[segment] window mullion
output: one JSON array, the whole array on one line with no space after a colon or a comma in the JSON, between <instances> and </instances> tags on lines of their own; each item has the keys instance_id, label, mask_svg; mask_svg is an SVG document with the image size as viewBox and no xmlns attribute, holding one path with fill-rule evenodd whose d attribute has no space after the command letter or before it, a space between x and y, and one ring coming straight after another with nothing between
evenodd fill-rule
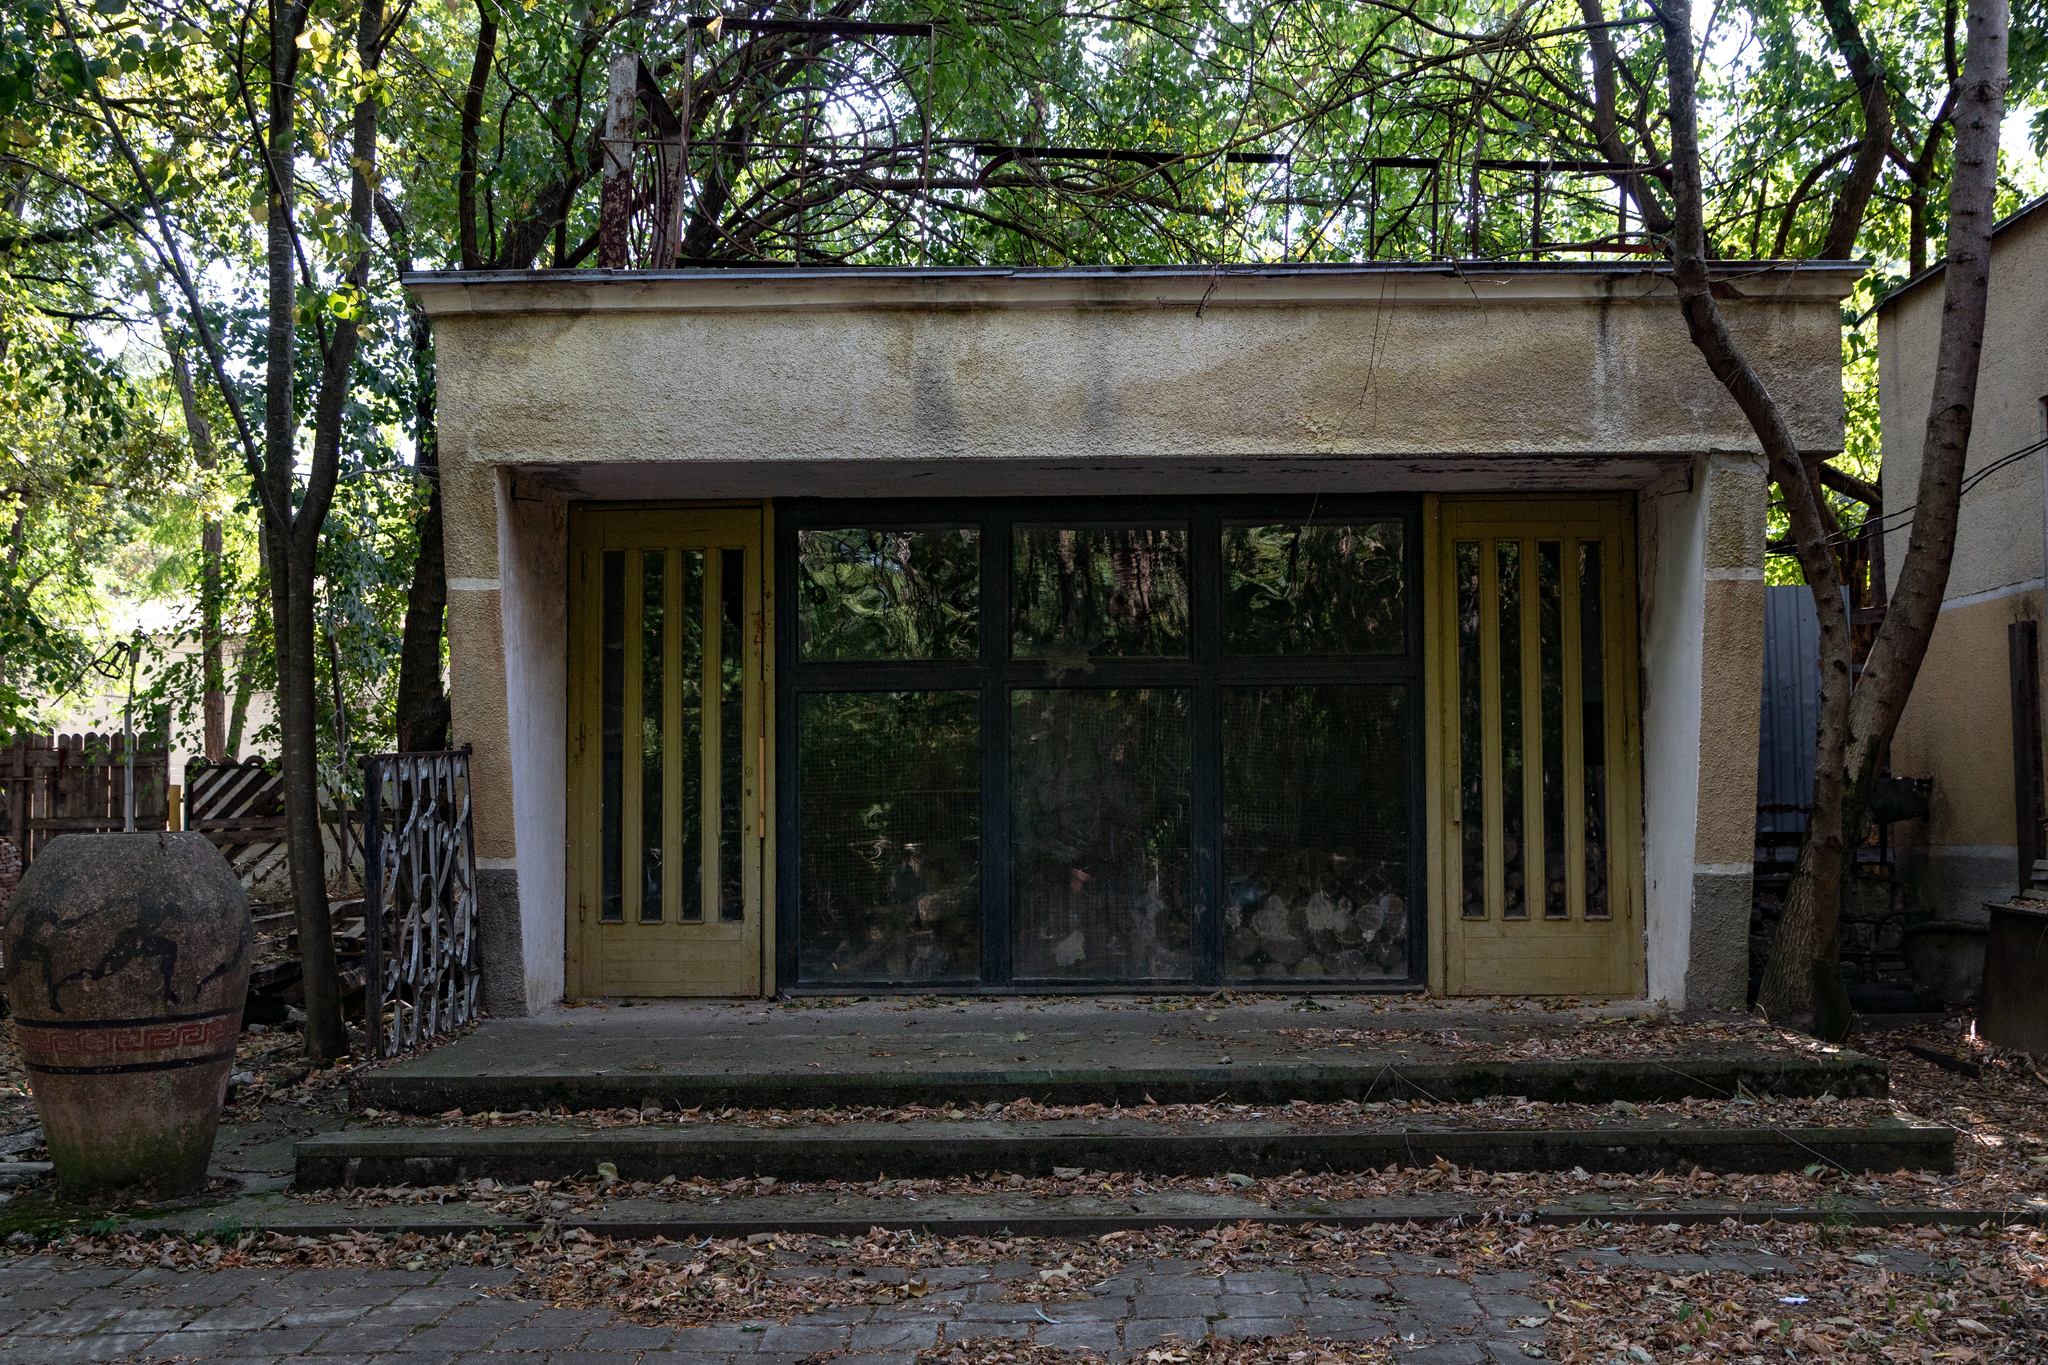
<instances>
[{"instance_id":1,"label":"window mullion","mask_svg":"<svg viewBox=\"0 0 2048 1365\"><path fill-rule=\"evenodd\" d=\"M1010 812L1009 689L1003 673L1010 649L1011 518L996 513L981 521L980 607L981 611L981 792L980 833L982 929L982 977L984 985L1008 985L1013 977L1011 900L1012 880Z\"/></svg>"},{"instance_id":2,"label":"window mullion","mask_svg":"<svg viewBox=\"0 0 2048 1365\"><path fill-rule=\"evenodd\" d=\"M1190 812L1190 900L1196 980L1203 985L1221 984L1223 974L1223 931L1221 907L1222 713L1219 678L1222 644L1220 517L1212 511L1190 519L1190 586L1191 648L1197 674L1193 693Z\"/></svg>"}]
</instances>

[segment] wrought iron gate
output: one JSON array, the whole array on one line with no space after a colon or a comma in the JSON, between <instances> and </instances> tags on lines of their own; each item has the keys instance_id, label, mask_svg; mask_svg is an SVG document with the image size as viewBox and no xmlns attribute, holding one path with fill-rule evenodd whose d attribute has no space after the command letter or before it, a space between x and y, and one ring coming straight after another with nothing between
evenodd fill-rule
<instances>
[{"instance_id":1,"label":"wrought iron gate","mask_svg":"<svg viewBox=\"0 0 2048 1365\"><path fill-rule=\"evenodd\" d=\"M468 746L450 752L376 755L364 757L364 843L366 859L366 1024L373 1056L393 1056L476 1018L479 977L478 921Z\"/></svg>"}]
</instances>

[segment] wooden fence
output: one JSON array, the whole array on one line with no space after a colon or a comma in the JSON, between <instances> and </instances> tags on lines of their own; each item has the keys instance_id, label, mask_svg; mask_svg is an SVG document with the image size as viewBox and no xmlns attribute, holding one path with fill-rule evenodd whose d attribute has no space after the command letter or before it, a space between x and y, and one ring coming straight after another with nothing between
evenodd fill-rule
<instances>
[{"instance_id":1,"label":"wooden fence","mask_svg":"<svg viewBox=\"0 0 2048 1365\"><path fill-rule=\"evenodd\" d=\"M25 870L53 837L71 832L120 832L125 826L129 773L123 735L17 735L0 752L0 835L16 854L6 871ZM281 775L265 760L253 758L240 763L209 764L199 759L187 764L179 802L180 828L205 834L222 852L245 886L256 887L284 876L287 854ZM135 829L162 832L173 823L168 751L143 740L134 754ZM328 876L353 880L356 842L342 815L324 800L321 814Z\"/></svg>"},{"instance_id":2,"label":"wooden fence","mask_svg":"<svg viewBox=\"0 0 2048 1365\"><path fill-rule=\"evenodd\" d=\"M124 735L17 735L0 754L0 835L10 840L25 868L53 837L72 832L119 832L125 827L129 788L128 752ZM133 755L134 824L137 831L160 831L168 828L168 751L144 738Z\"/></svg>"},{"instance_id":3,"label":"wooden fence","mask_svg":"<svg viewBox=\"0 0 2048 1365\"><path fill-rule=\"evenodd\" d=\"M252 758L240 763L209 763L196 758L186 766L184 793L185 829L205 834L222 852L244 885L255 885L282 871L287 855L281 774L260 759Z\"/></svg>"}]
</instances>

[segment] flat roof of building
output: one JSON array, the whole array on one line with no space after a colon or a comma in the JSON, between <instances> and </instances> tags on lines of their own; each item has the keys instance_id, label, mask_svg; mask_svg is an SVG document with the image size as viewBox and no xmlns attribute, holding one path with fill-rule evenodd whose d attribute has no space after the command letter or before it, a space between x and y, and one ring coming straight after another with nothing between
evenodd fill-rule
<instances>
[{"instance_id":1,"label":"flat roof of building","mask_svg":"<svg viewBox=\"0 0 2048 1365\"><path fill-rule=\"evenodd\" d=\"M1640 298L1671 289L1671 272L1665 264L1596 261L1502 262L1473 260L1342 263L1252 263L1211 266L1150 264L1043 267L983 266L776 266L771 264L668 270L429 271L405 274L401 279L432 313L597 311L799 307L1266 306L1308 303L1530 302L1625 297L1633 283ZM1860 261L1716 261L1712 274L1732 298L1840 299L1868 267Z\"/></svg>"}]
</instances>

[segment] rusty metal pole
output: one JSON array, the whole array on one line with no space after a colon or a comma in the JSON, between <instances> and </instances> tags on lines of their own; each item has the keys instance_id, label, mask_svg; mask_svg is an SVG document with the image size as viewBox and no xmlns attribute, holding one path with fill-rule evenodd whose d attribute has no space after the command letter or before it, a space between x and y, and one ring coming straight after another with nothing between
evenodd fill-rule
<instances>
[{"instance_id":1,"label":"rusty metal pole","mask_svg":"<svg viewBox=\"0 0 2048 1365\"><path fill-rule=\"evenodd\" d=\"M599 229L599 266L606 269L618 270L630 267L630 231L633 199L634 135L639 60L636 54L618 51L610 58L605 119Z\"/></svg>"},{"instance_id":2,"label":"rusty metal pole","mask_svg":"<svg viewBox=\"0 0 2048 1365\"><path fill-rule=\"evenodd\" d=\"M922 126L921 185L919 212L920 234L920 266L928 264L931 180L932 103L935 60L936 24L927 29L927 75L921 122Z\"/></svg>"},{"instance_id":3,"label":"rusty metal pole","mask_svg":"<svg viewBox=\"0 0 2048 1365\"><path fill-rule=\"evenodd\" d=\"M364 784L363 806L365 866L364 889L365 934L365 1022L370 1056L377 1060L386 1055L383 1028L384 974L384 898L382 808L382 764L377 756L365 755L361 761Z\"/></svg>"},{"instance_id":4,"label":"rusty metal pole","mask_svg":"<svg viewBox=\"0 0 2048 1365\"><path fill-rule=\"evenodd\" d=\"M695 29L686 25L685 32L683 100L680 115L680 144L675 195L676 253L680 256L686 220L683 205L684 194L690 181L690 163L694 109L694 73Z\"/></svg>"}]
</instances>

